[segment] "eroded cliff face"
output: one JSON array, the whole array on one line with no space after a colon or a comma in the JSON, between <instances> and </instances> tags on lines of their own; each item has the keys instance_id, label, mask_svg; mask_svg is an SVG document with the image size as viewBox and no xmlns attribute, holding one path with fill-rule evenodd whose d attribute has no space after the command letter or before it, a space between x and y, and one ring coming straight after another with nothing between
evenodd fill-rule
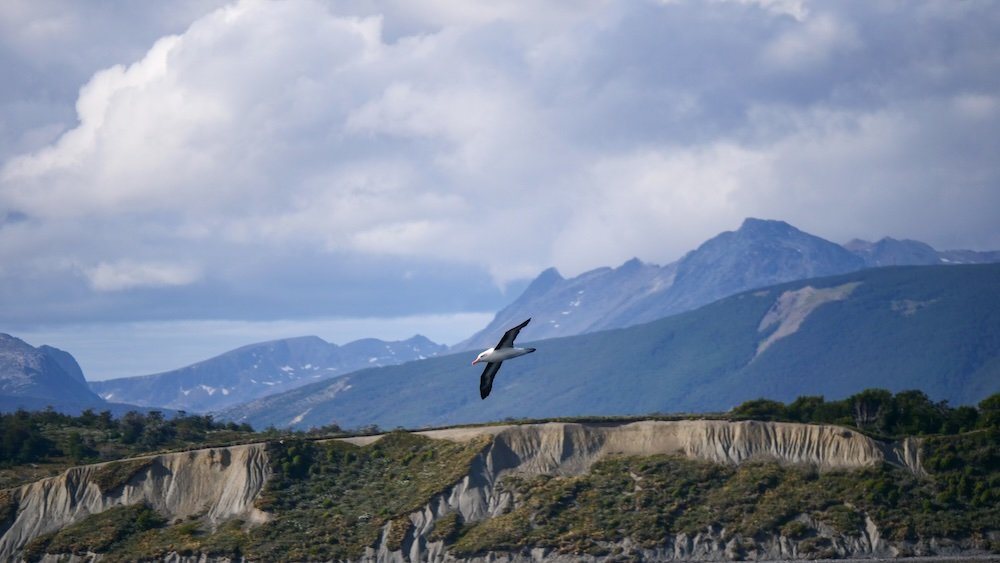
<instances>
[{"instance_id":1,"label":"eroded cliff face","mask_svg":"<svg viewBox=\"0 0 1000 563\"><path fill-rule=\"evenodd\" d=\"M442 561L445 555L443 542L426 541L436 520L455 512L467 523L497 516L509 509L515 499L495 486L504 475L577 475L585 472L600 458L613 455L638 456L672 454L724 464L738 464L753 460L774 460L784 463L811 465L821 470L862 468L888 463L922 475L916 440L909 439L896 443L882 443L853 431L837 426L747 421L692 420L688 421L644 421L626 424L590 424L558 423L459 429L425 432L431 438L467 440L486 432L494 434L494 441L472 464L469 475L447 493L432 500L422 511L411 514L412 529L402 543L402 549L392 552L383 545L368 554L375 561ZM699 535L667 538L668 548L646 551L642 556L648 560L725 560L737 558L768 559L799 557L794 545L776 538L757 554L736 553L739 547L726 538L723 530L707 530ZM834 546L843 555L894 555L872 526L869 533ZM490 554L489 561L515 561L560 560L559 554L537 551L530 554ZM383 534L384 539L391 532L388 525Z\"/></svg>"},{"instance_id":2,"label":"eroded cliff face","mask_svg":"<svg viewBox=\"0 0 1000 563\"><path fill-rule=\"evenodd\" d=\"M59 476L41 480L12 491L18 503L16 518L0 539L0 561L13 561L31 539L57 530L115 506L145 502L170 521L200 516L211 526L236 518L255 523L266 522L268 515L252 506L270 474L263 444L254 444L153 456L143 459L149 462L138 464L142 468L121 485L102 491L100 475L111 464L97 464L72 468Z\"/></svg>"},{"instance_id":3,"label":"eroded cliff face","mask_svg":"<svg viewBox=\"0 0 1000 563\"><path fill-rule=\"evenodd\" d=\"M597 460L608 455L643 456L663 454L681 454L689 458L736 465L749 460L766 458L788 463L811 464L820 469L844 469L866 467L886 462L917 472L921 471L916 458L904 454L907 444L885 444L844 428L832 426L748 421L689 420L685 421L644 421L625 424L594 424L552 423L480 429L496 434L488 454L491 470L499 475L508 471L531 474L575 475L585 471ZM429 438L468 439L468 431L445 431L427 432Z\"/></svg>"},{"instance_id":4,"label":"eroded cliff face","mask_svg":"<svg viewBox=\"0 0 1000 563\"><path fill-rule=\"evenodd\" d=\"M427 540L437 520L456 513L467 523L497 516L510 508L515 499L496 485L506 475L576 475L588 471L592 464L607 455L642 456L673 454L725 464L738 464L757 459L812 465L822 470L859 468L888 463L922 474L915 441L892 444L879 442L841 427L782 423L693 420L689 421L646 421L630 423L554 423L453 429L424 432L430 438L464 441L491 433L494 440L474 459L467 476L408 517L413 525L396 551L387 548L391 524L385 526L382 539L364 558L373 561L441 561L450 557L442 541ZM0 540L0 561L15 560L30 539L59 529L113 506L145 502L171 521L196 517L213 526L237 517L253 525L269 518L253 505L270 474L265 446L258 444L152 456L148 464L119 487L102 492L96 476L106 464L73 468L64 474L10 491L17 504L16 516ZM707 530L698 536L669 538L667 546L645 556L655 559L725 559L739 556L721 530ZM875 529L841 548L844 554L878 554L890 552ZM797 557L796 549L775 539L757 558ZM557 554L495 554L496 560L525 560L535 556L556 560ZM362 445L374 438L349 440Z\"/></svg>"}]
</instances>

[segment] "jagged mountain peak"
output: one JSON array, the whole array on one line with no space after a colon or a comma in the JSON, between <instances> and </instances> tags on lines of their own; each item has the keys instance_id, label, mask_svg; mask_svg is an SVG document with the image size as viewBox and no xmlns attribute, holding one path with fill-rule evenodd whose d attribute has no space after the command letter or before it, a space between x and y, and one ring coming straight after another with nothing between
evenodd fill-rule
<instances>
[{"instance_id":1,"label":"jagged mountain peak","mask_svg":"<svg viewBox=\"0 0 1000 563\"><path fill-rule=\"evenodd\" d=\"M616 268L606 267L596 268L582 273L572 278L564 279L553 267L543 271L514 303L500 311L489 325L468 339L453 346L453 350L481 349L493 345L506 329L530 317L533 321L522 333L521 338L526 341L576 334L590 330L609 314L648 294L670 286L673 276L673 264L662 267L645 263L637 258L632 258Z\"/></svg>"},{"instance_id":2,"label":"jagged mountain peak","mask_svg":"<svg viewBox=\"0 0 1000 563\"><path fill-rule=\"evenodd\" d=\"M864 261L837 244L804 232L784 221L747 218L738 230L724 232L708 240L686 255L677 263L672 284L664 291L650 292L648 296L613 314L594 327L602 329L631 326L689 310L741 291L799 279L850 272L864 267Z\"/></svg>"},{"instance_id":3,"label":"jagged mountain peak","mask_svg":"<svg viewBox=\"0 0 1000 563\"><path fill-rule=\"evenodd\" d=\"M34 349L34 347L19 338L7 333L0 333L0 350L6 350L20 348L24 349L29 348Z\"/></svg>"},{"instance_id":4,"label":"jagged mountain peak","mask_svg":"<svg viewBox=\"0 0 1000 563\"><path fill-rule=\"evenodd\" d=\"M453 348L459 350L491 346L505 329L531 316L534 320L522 337L528 339L560 337L606 329L627 327L687 311L741 291L802 279L848 273L868 267L888 265L924 265L946 263L983 263L1000 261L1000 252L949 251L939 252L923 242L885 237L876 242L855 239L843 246L803 231L783 220L746 217L737 230L723 232L707 240L676 262L660 267L633 257L620 266L595 268L571 278L563 278L554 267L544 270L515 301L498 313L487 327Z\"/></svg>"},{"instance_id":5,"label":"jagged mountain peak","mask_svg":"<svg viewBox=\"0 0 1000 563\"><path fill-rule=\"evenodd\" d=\"M884 237L876 242L872 242L856 239L843 246L864 260L865 264L870 267L898 265L930 265L942 263L942 254L926 243L908 239L901 240L890 237Z\"/></svg>"},{"instance_id":6,"label":"jagged mountain peak","mask_svg":"<svg viewBox=\"0 0 1000 563\"><path fill-rule=\"evenodd\" d=\"M620 266L614 269L615 272L620 274L625 273L633 273L639 270L645 266L648 266L644 262L637 257L633 257L620 265Z\"/></svg>"},{"instance_id":7,"label":"jagged mountain peak","mask_svg":"<svg viewBox=\"0 0 1000 563\"><path fill-rule=\"evenodd\" d=\"M803 232L784 221L749 217L745 219L736 233L743 235L758 236L789 236Z\"/></svg>"},{"instance_id":8,"label":"jagged mountain peak","mask_svg":"<svg viewBox=\"0 0 1000 563\"><path fill-rule=\"evenodd\" d=\"M707 250L723 248L729 251L742 251L748 246L760 245L764 247L787 246L799 248L803 245L810 246L823 246L829 248L835 247L841 251L845 249L841 246L801 230L784 221L752 218L746 218L738 230L732 231L726 231L706 241L685 258L689 258Z\"/></svg>"},{"instance_id":9,"label":"jagged mountain peak","mask_svg":"<svg viewBox=\"0 0 1000 563\"><path fill-rule=\"evenodd\" d=\"M454 347L459 350L491 345L507 326L529 317L536 319L522 337L531 338L551 338L604 329L626 327L688 310L742 290L809 277L849 272L865 267L863 260L841 246L804 232L784 221L747 217L737 231L726 231L706 241L677 262L662 266L646 263L636 256L616 268L600 267L565 280L553 267L543 271L514 303L502 310L486 328Z\"/></svg>"},{"instance_id":10,"label":"jagged mountain peak","mask_svg":"<svg viewBox=\"0 0 1000 563\"><path fill-rule=\"evenodd\" d=\"M423 335L419 334L415 334L415 335L401 342L409 345L430 346L439 346L427 337Z\"/></svg>"},{"instance_id":11,"label":"jagged mountain peak","mask_svg":"<svg viewBox=\"0 0 1000 563\"><path fill-rule=\"evenodd\" d=\"M867 269L837 276L797 281L743 292L693 310L636 326L536 342L535 317L518 338L540 350L504 368L489 401L480 401L476 385L481 370L467 365L474 355L456 354L421 362L355 373L336 381L322 382L251 405L241 405L219 415L258 427L291 425L303 429L335 421L347 429L376 423L381 427L439 425L517 418L638 413L721 411L762 394L787 402L803 394L842 398L866 387L881 387L895 391L917 388L952 404L973 404L998 391L998 331L994 320L1000 309L1000 297L995 290L1000 265L942 266Z\"/></svg>"},{"instance_id":12,"label":"jagged mountain peak","mask_svg":"<svg viewBox=\"0 0 1000 563\"><path fill-rule=\"evenodd\" d=\"M538 293L542 293L549 290L555 284L564 281L563 277L555 267L549 267L541 272L528 286L522 294L529 295Z\"/></svg>"},{"instance_id":13,"label":"jagged mountain peak","mask_svg":"<svg viewBox=\"0 0 1000 563\"><path fill-rule=\"evenodd\" d=\"M727 231L709 239L682 260L679 269L679 276L690 270L703 270L707 267L729 266L733 264L759 264L764 262L780 260L790 265L796 263L819 262L831 260L848 262L860 267L860 261L842 246L802 231L783 221L767 220L748 218L737 231ZM818 269L822 270L823 266L819 265Z\"/></svg>"}]
</instances>

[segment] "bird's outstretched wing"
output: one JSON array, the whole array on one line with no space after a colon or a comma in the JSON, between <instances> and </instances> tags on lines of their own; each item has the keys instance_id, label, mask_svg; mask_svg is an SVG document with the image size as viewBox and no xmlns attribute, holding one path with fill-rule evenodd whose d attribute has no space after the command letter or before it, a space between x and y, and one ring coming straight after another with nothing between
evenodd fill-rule
<instances>
[{"instance_id":1,"label":"bird's outstretched wing","mask_svg":"<svg viewBox=\"0 0 1000 563\"><path fill-rule=\"evenodd\" d=\"M485 399L490 394L492 387L494 378L500 367L503 362L489 362L482 373L480 381L480 385L481 399Z\"/></svg>"},{"instance_id":2,"label":"bird's outstretched wing","mask_svg":"<svg viewBox=\"0 0 1000 563\"><path fill-rule=\"evenodd\" d=\"M529 318L519 325L506 331L494 349L498 349L508 347L512 347L515 339L519 333L521 329L525 327L530 322L531 318Z\"/></svg>"}]
</instances>

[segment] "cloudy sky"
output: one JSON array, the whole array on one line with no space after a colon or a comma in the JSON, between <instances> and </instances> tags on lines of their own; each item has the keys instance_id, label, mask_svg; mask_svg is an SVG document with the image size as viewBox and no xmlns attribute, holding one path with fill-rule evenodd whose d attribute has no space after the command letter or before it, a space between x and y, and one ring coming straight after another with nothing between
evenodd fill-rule
<instances>
[{"instance_id":1,"label":"cloudy sky","mask_svg":"<svg viewBox=\"0 0 1000 563\"><path fill-rule=\"evenodd\" d=\"M632 258L664 265L748 216L779 219L836 242L887 237L919 239L939 248L1000 249L1000 10L993 1L597 0L535 2L470 0L81 2L70 0L4 0L0 16L0 331L72 351L91 380L176 368L245 343L311 333L339 343L367 336L396 339L419 333L449 345L479 329L532 277L552 265L568 276Z\"/></svg>"}]
</instances>

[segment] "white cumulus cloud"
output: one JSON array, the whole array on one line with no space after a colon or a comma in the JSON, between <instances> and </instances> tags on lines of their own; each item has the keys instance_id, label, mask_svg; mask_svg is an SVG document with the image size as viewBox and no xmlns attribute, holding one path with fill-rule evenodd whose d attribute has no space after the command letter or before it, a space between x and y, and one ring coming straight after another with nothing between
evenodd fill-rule
<instances>
[{"instance_id":1,"label":"white cumulus cloud","mask_svg":"<svg viewBox=\"0 0 1000 563\"><path fill-rule=\"evenodd\" d=\"M102 13L91 30L76 2L61 10L0 8L4 33L0 64L10 61L11 88L0 95L0 299L24 304L17 319L37 313L169 318L179 314L273 317L283 311L337 316L345 306L399 316L498 304L499 285L557 266L567 275L637 257L664 264L749 215L780 219L835 241L889 235L923 240L939 247L1000 247L996 224L1000 111L997 11L973 2L951 11L938 3L808 3L795 0L545 2L529 6L516 2L345 2L239 0L222 5L193 3ZM65 121L43 87L61 63L79 75ZM115 301L136 288L151 288L161 301ZM117 25L137 27L125 38L105 33ZM100 47L72 59L87 41ZM31 120L12 109L31 107Z\"/></svg>"}]
</instances>

